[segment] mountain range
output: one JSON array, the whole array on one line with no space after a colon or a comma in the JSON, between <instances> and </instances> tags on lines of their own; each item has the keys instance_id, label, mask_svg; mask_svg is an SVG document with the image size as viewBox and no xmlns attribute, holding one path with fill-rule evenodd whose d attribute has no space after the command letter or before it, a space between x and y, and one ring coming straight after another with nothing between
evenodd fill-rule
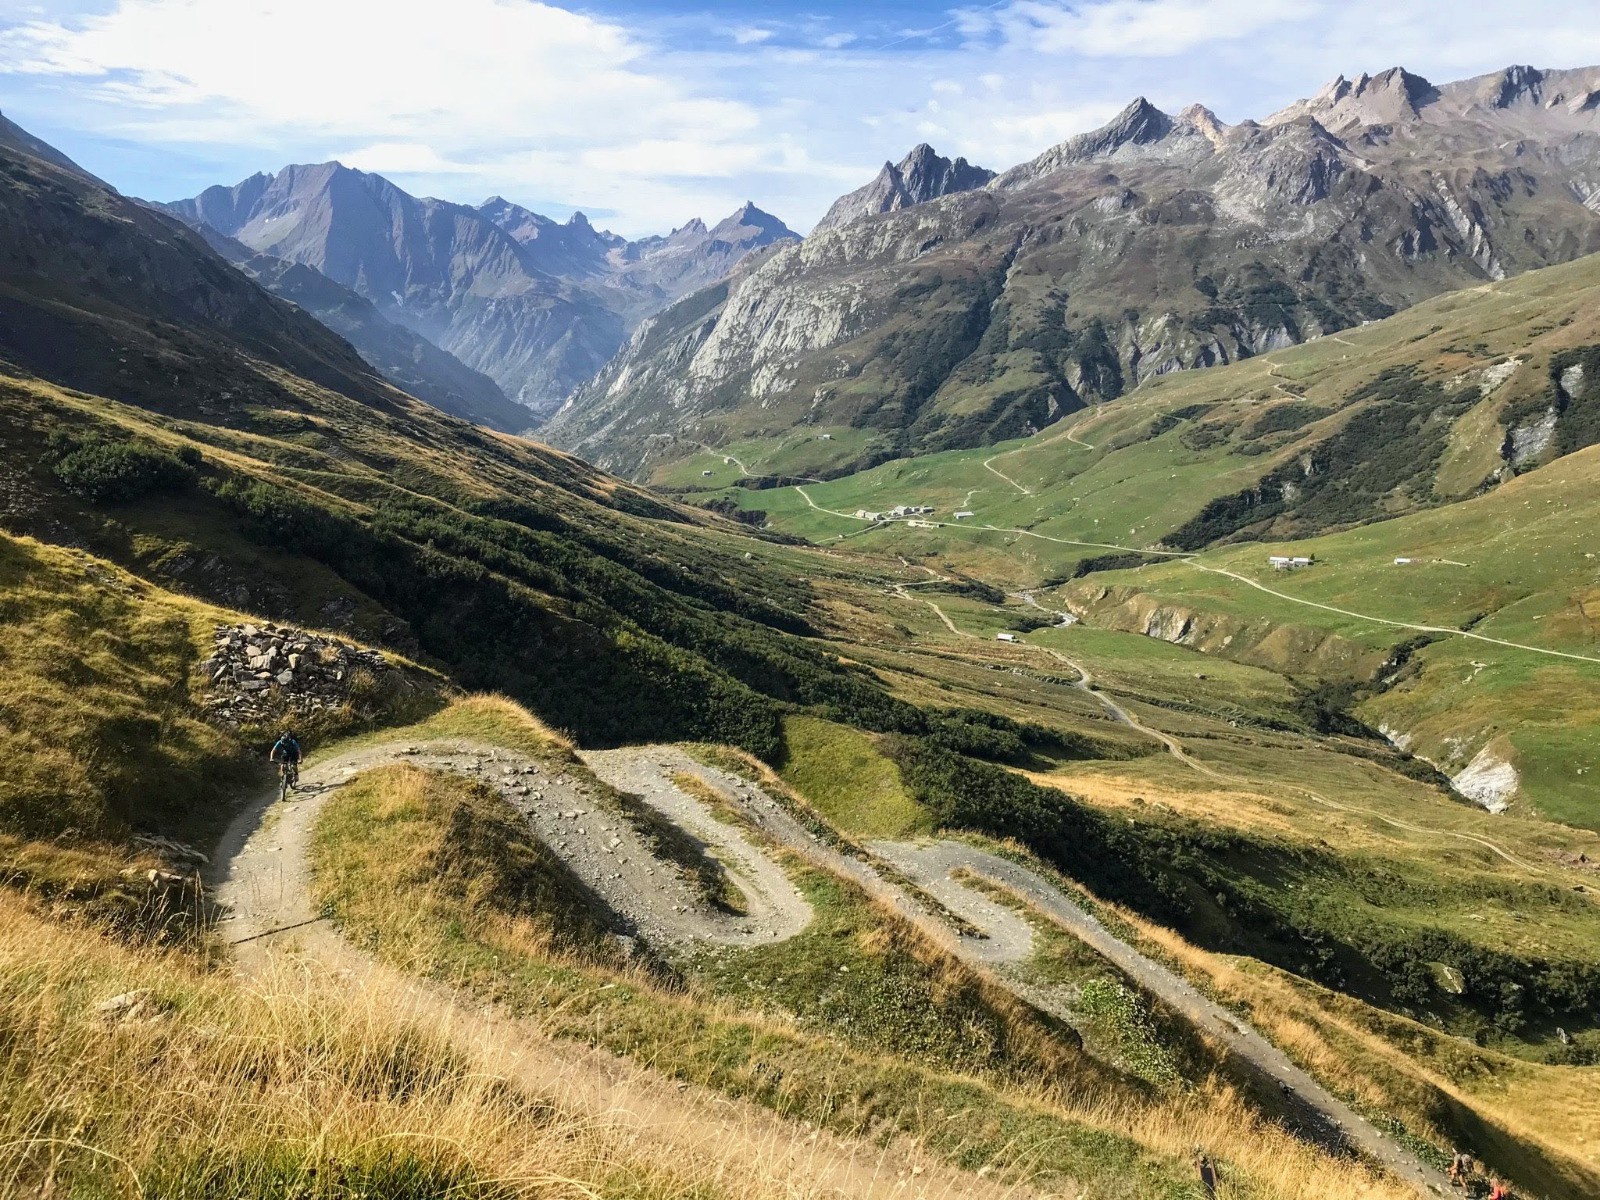
<instances>
[{"instance_id":1,"label":"mountain range","mask_svg":"<svg viewBox=\"0 0 1600 1200\"><path fill-rule=\"evenodd\" d=\"M469 372L487 377L529 413L506 412L476 383L471 412L504 428L526 428L606 363L640 319L719 278L746 253L795 237L780 220L748 204L709 229L698 219L667 235L631 241L593 227L580 212L560 223L495 196L477 207L412 196L383 177L332 163L292 166L160 207L196 228L215 232L236 248L228 256L241 267L257 256L313 269L374 307L357 327L345 315L332 321L377 367L403 386L415 386L423 357L441 366L448 378L429 381L435 394L460 393ZM423 350L407 372L392 373L396 336L372 317L406 330L459 361L460 369ZM349 312L348 300L310 296L303 288L296 301L324 305L313 313ZM250 273L271 288L283 272L259 262Z\"/></svg>"},{"instance_id":2,"label":"mountain range","mask_svg":"<svg viewBox=\"0 0 1600 1200\"><path fill-rule=\"evenodd\" d=\"M987 443L1028 433L1164 373L1238 360L1385 316L1429 296L1600 250L1600 68L1554 71L1515 67L1439 87L1401 68L1335 82L1264 120L1228 125L1198 104L1172 115L1139 98L1108 123L995 176L922 147L840 202L805 242L780 246L643 323L617 358L566 403L541 434L612 469L637 475L710 444L815 432L815 454L797 470L835 472L897 455Z\"/></svg>"},{"instance_id":3,"label":"mountain range","mask_svg":"<svg viewBox=\"0 0 1600 1200\"><path fill-rule=\"evenodd\" d=\"M240 226L269 249L125 197L25 131L0 120L0 1007L18 1192L98 1195L137 1185L181 1195L495 1192L533 1200L556 1178L590 1194L905 1195L1014 1196L1019 1184L1116 1200L1195 1194L1196 1155L1255 1200L1446 1194L1438 1167L1460 1146L1527 1196L1600 1196L1588 1135L1600 1120L1600 911L1593 902L1600 851L1600 577L1589 549L1600 506L1600 256L1525 272L1591 238L1587 76L1514 73L1437 89L1403 73L1345 82L1253 128L1137 103L1116 123L997 176L919 148L837 207L837 224L793 247L759 210L636 243L494 199L476 210L394 197L364 210L336 168L299 193L329 233L291 207ZM409 324L424 299L466 323L496 280L556 300L610 295L616 322L643 321L608 374L616 401L674 354L687 389L701 348L775 335L718 421L653 439L644 466L696 439L782 430L757 448L701 446L652 492L540 442L471 425L525 419L497 383ZM958 424L1053 362L1088 410L1044 435L786 487L775 477L991 427ZM1119 332L1198 302L1222 315L1183 326L1250 360L1193 372L1128 358ZM861 370L854 402L900 371L929 397L858 425L807 381L831 356ZM300 793L265 760L287 725L313 753ZM1414 231L1436 216L1457 203L1483 235L1395 233L1407 195ZM1342 333L1336 327L1455 276L1469 285ZM1321 239L1351 274L1287 274ZM1256 263L1290 294L1235 304ZM1233 322L1279 330L1260 355ZM971 279L993 290L985 308L961 307ZM423 223L384 235L373 211ZM1113 309L1119 283L1147 315Z\"/></svg>"}]
</instances>

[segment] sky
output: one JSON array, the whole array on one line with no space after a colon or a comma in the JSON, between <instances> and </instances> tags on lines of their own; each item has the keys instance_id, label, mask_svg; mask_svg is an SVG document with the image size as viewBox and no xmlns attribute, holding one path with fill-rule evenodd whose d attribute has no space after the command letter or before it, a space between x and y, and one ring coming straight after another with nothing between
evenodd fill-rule
<instances>
[{"instance_id":1,"label":"sky","mask_svg":"<svg viewBox=\"0 0 1600 1200\"><path fill-rule=\"evenodd\" d=\"M1600 6L1592 0L1006 0L961 4L858 0L595 0L587 5L488 0L0 0L0 110L130 195L169 201L293 162L338 161L385 175L411 192L474 204L495 193L560 219L578 211L628 237L669 230L696 216L715 221L749 199L803 232L841 195L920 142L999 171L1104 121L1140 94L1169 111L1201 101L1227 122L1265 116L1335 77L1402 65L1439 83L1521 63L1557 68L1600 64Z\"/></svg>"}]
</instances>

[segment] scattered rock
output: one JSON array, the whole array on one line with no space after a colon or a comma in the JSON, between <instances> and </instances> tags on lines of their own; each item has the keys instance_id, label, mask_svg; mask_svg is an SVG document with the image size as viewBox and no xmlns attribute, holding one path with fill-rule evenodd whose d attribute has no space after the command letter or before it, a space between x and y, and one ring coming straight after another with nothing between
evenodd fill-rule
<instances>
[{"instance_id":1,"label":"scattered rock","mask_svg":"<svg viewBox=\"0 0 1600 1200\"><path fill-rule=\"evenodd\" d=\"M394 669L379 652L357 648L341 640L313 634L296 628L246 623L216 627L213 654L200 665L211 679L206 704L218 722L233 728L262 723L290 714L306 715L341 705L347 698L356 670L379 676Z\"/></svg>"},{"instance_id":2,"label":"scattered rock","mask_svg":"<svg viewBox=\"0 0 1600 1200\"><path fill-rule=\"evenodd\" d=\"M95 1007L98 1014L110 1020L127 1020L137 1016L148 1006L152 993L150 988L140 988L108 998Z\"/></svg>"}]
</instances>

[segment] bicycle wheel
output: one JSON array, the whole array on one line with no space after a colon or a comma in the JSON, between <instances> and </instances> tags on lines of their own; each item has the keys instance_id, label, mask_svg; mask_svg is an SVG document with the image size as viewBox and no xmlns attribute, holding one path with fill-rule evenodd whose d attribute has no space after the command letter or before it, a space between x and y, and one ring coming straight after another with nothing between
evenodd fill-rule
<instances>
[{"instance_id":1,"label":"bicycle wheel","mask_svg":"<svg viewBox=\"0 0 1600 1200\"><path fill-rule=\"evenodd\" d=\"M291 777L290 768L286 764L280 767L280 801L286 801L289 795L291 788Z\"/></svg>"}]
</instances>

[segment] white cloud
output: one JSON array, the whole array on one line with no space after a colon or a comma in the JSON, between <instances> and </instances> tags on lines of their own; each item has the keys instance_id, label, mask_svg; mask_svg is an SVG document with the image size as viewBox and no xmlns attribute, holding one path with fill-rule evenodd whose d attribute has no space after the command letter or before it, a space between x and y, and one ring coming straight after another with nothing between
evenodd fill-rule
<instances>
[{"instance_id":1,"label":"white cloud","mask_svg":"<svg viewBox=\"0 0 1600 1200\"><path fill-rule=\"evenodd\" d=\"M473 173L475 168L445 159L432 146L411 142L384 142L371 144L338 153L335 157L346 166L363 171L388 175L408 174L444 175Z\"/></svg>"},{"instance_id":2,"label":"white cloud","mask_svg":"<svg viewBox=\"0 0 1600 1200\"><path fill-rule=\"evenodd\" d=\"M367 0L119 0L109 12L69 20L35 20L0 32L0 70L15 75L50 78L97 102L106 132L148 141L349 146L351 164L398 175L427 177L476 173L470 163L521 147L539 151L558 174L540 190L584 194L586 153L622 163L626 147L668 138L710 174L742 171L759 153L760 112L738 99L705 91L648 64L651 47L619 25L529 0L453 0L447 17L433 0L389 0L379 11Z\"/></svg>"},{"instance_id":3,"label":"white cloud","mask_svg":"<svg viewBox=\"0 0 1600 1200\"><path fill-rule=\"evenodd\" d=\"M1228 121L1269 113L1333 77L1402 64L1441 82L1521 61L1565 67L1600 60L1600 21L1573 0L1476 0L1473 21L1453 19L1460 0L999 0L948 0L928 6L922 31L892 29L865 4L854 15L809 15L801 3L749 7L746 21L689 12L610 19L623 0L585 0L582 13L556 6L569 0L173 0L0 0L0 78L8 113L66 142L64 150L134 191L167 198L284 163L333 157L389 175L407 189L472 202L493 191L558 212L581 206L629 234L661 229L700 214L708 219L750 197L799 228L918 140L1000 170L1103 121L1140 93L1169 110L1202 100Z\"/></svg>"}]
</instances>

